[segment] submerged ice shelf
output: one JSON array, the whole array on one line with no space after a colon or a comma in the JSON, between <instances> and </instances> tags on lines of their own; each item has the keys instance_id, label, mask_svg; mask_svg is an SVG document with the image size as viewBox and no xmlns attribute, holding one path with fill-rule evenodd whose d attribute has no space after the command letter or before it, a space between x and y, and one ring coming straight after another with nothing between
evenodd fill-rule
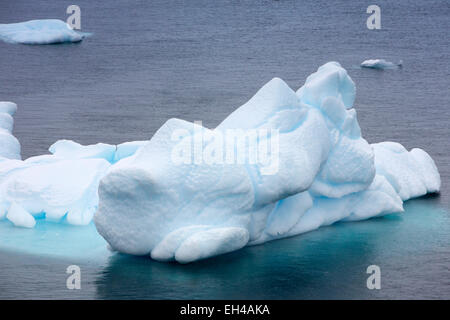
<instances>
[{"instance_id":1,"label":"submerged ice shelf","mask_svg":"<svg viewBox=\"0 0 450 320\"><path fill-rule=\"evenodd\" d=\"M407 150L398 143L386 142L371 145L363 139L354 108L355 85L347 73L337 62L329 62L308 77L304 85L296 92L276 77L259 90L257 94L223 121L217 128L211 130L196 124L176 119L169 119L149 141L130 142L116 146L104 144L84 146L68 140L60 140L50 147L51 154L20 160L16 149L8 150L8 144L0 144L0 219L10 215L25 226L32 226L29 217L80 225L87 225L94 219L97 230L113 249L129 254L148 255L157 260L186 263L237 250L243 247L306 232L339 221L354 221L403 211L403 201L440 190L440 175L431 157L421 149ZM267 171L267 163L252 162L248 156L242 162L226 163L215 157L213 162L174 161L174 150L196 149L189 143L201 137L200 150L216 150L224 142L217 139L234 130L240 130L245 134L263 129L277 137L276 170ZM254 139L258 150L269 140L268 136ZM0 102L0 110L15 110L15 104ZM7 131L10 136L12 120L5 120ZM234 146L225 145L225 151L234 151Z\"/></svg>"},{"instance_id":2,"label":"submerged ice shelf","mask_svg":"<svg viewBox=\"0 0 450 320\"><path fill-rule=\"evenodd\" d=\"M0 24L0 40L10 43L31 44L51 44L62 43L79 42L83 40L89 33L78 32L74 30L65 22L57 19L45 19L41 20L32 20L18 23Z\"/></svg>"}]
</instances>

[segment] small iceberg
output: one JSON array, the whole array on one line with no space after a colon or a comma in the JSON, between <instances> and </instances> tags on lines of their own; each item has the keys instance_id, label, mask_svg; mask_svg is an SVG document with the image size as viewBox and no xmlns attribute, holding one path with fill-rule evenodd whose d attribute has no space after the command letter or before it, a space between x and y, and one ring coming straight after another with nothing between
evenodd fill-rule
<instances>
[{"instance_id":1,"label":"small iceberg","mask_svg":"<svg viewBox=\"0 0 450 320\"><path fill-rule=\"evenodd\" d=\"M365 68L380 69L393 69L397 68L402 67L402 60L401 60L396 64L392 62L387 61L383 59L368 59L370 60L366 60L361 63L361 67Z\"/></svg>"},{"instance_id":2,"label":"small iceberg","mask_svg":"<svg viewBox=\"0 0 450 320\"><path fill-rule=\"evenodd\" d=\"M0 24L0 40L10 43L29 44L49 44L66 43L79 42L91 34L74 31L66 22L56 19L45 19L43 20L33 20L25 22L6 24Z\"/></svg>"}]
</instances>

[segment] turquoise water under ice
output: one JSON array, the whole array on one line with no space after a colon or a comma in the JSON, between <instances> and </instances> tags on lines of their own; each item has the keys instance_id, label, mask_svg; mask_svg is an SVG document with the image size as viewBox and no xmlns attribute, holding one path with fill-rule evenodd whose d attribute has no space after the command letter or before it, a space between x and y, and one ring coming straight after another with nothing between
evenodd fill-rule
<instances>
[{"instance_id":1,"label":"turquoise water under ice","mask_svg":"<svg viewBox=\"0 0 450 320\"><path fill-rule=\"evenodd\" d=\"M374 32L366 28L366 9L369 4L361 1L295 0L224 1L192 0L116 2L77 0L82 12L82 31L92 32L93 36L78 44L39 46L14 45L0 42L0 100L15 101L20 108L15 118L15 134L22 143L24 157L42 154L58 139L72 139L85 144L101 142L117 144L125 141L149 139L168 118L176 117L192 121L201 119L206 127L214 127L238 106L245 102L265 83L275 76L280 77L296 90L319 65L331 60L339 61L356 83L357 91L355 106L364 137L371 143L389 140L400 142L407 148L419 147L425 149L437 163L443 182L440 196L408 201L403 215L352 223L342 223L293 238L276 241L186 266L154 262L145 257L132 257L109 252L93 225L83 228L39 222L34 230L14 229L9 222L0 222L0 299L95 298L269 298L277 299L332 298L450 298L450 124L450 37L450 3L446 0L376 0L382 11L382 29ZM65 20L67 3L45 0L0 1L0 24L34 19L57 18ZM395 62L403 60L403 69L385 71L361 69L358 64L369 58L382 58ZM366 267L372 264L380 265L382 275L382 290L372 292L366 288ZM67 290L65 269L72 264L80 265L82 274L82 290Z\"/></svg>"},{"instance_id":2,"label":"turquoise water under ice","mask_svg":"<svg viewBox=\"0 0 450 320\"><path fill-rule=\"evenodd\" d=\"M434 205L435 198L423 198L405 202L405 214L351 223L340 223L292 238L270 242L263 245L245 248L240 251L187 265L161 263L153 261L147 257L134 257L108 251L104 242L95 232L93 225L74 231L75 227L67 226L62 229L50 223L39 222L36 229L19 232L7 222L0 223L0 244L6 240L15 243L6 245L15 252L0 250L0 283L2 288L0 298L61 299L307 299L437 299L448 298L450 294L450 216L448 212ZM81 290L66 290L66 267L73 264L81 267ZM366 267L374 264L381 268L381 290L368 290L366 286Z\"/></svg>"}]
</instances>

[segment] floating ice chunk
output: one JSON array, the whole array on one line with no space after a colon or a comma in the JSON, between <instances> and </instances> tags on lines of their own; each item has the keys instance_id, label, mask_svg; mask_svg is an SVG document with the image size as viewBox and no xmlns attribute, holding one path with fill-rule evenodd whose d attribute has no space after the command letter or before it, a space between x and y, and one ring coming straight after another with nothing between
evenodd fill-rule
<instances>
[{"instance_id":1,"label":"floating ice chunk","mask_svg":"<svg viewBox=\"0 0 450 320\"><path fill-rule=\"evenodd\" d=\"M10 207L6 216L8 220L12 222L15 226L19 227L30 228L34 228L36 222L33 216L24 209L19 205L15 203L12 203L11 207Z\"/></svg>"},{"instance_id":2,"label":"floating ice chunk","mask_svg":"<svg viewBox=\"0 0 450 320\"><path fill-rule=\"evenodd\" d=\"M0 40L11 43L32 44L52 44L70 42L79 42L90 34L75 31L66 23L63 21L55 19L46 19L42 20L33 20L24 22L7 24L0 24Z\"/></svg>"},{"instance_id":3,"label":"floating ice chunk","mask_svg":"<svg viewBox=\"0 0 450 320\"><path fill-rule=\"evenodd\" d=\"M418 197L430 192L438 192L440 188L440 176L432 158L424 151L420 149L414 149L409 153L401 144L393 142L383 142L372 145L375 155L375 164L377 173L385 176L386 178L395 189L403 201L416 197Z\"/></svg>"},{"instance_id":4,"label":"floating ice chunk","mask_svg":"<svg viewBox=\"0 0 450 320\"><path fill-rule=\"evenodd\" d=\"M367 68L378 69L392 69L397 68L402 66L402 61L401 61L397 64L387 61L383 59L368 59L370 60L366 60L361 63L361 67Z\"/></svg>"}]
</instances>

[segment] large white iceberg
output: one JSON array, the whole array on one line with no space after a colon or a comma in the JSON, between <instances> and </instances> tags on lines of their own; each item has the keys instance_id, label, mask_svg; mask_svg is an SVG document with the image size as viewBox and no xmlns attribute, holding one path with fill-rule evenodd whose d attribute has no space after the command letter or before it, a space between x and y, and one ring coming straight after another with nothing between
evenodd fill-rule
<instances>
[{"instance_id":1,"label":"large white iceberg","mask_svg":"<svg viewBox=\"0 0 450 320\"><path fill-rule=\"evenodd\" d=\"M354 221L403 211L403 201L440 190L440 175L431 157L421 149L407 150L398 143L386 142L371 145L363 139L354 108L355 85L347 73L336 61L320 66L317 72L308 77L304 85L295 93L282 79L275 78L258 91L256 95L226 118L217 128L211 130L199 124L176 119L169 119L149 141L136 141L113 145L101 143L85 146L69 140L59 140L49 148L50 154L32 157L22 161L20 157L20 144L12 134L14 113L18 107L13 103L0 101L0 219L7 219L17 227L34 228L37 218L76 225L87 225L94 219L98 231L114 249L128 254L149 255L155 260L186 263L237 250L245 246L296 235L341 221Z\"/></svg>"},{"instance_id":2,"label":"large white iceberg","mask_svg":"<svg viewBox=\"0 0 450 320\"><path fill-rule=\"evenodd\" d=\"M303 233L339 221L354 221L402 211L404 200L431 192L438 192L440 187L439 173L431 157L424 150L414 149L409 152L399 145L389 142L370 145L362 137L353 104L355 96L355 85L345 70L337 62L330 62L320 67L317 72L307 78L306 82L296 93L281 79L275 78L259 90L257 94L223 121L217 128L210 130L198 124L171 118L156 132L152 139L129 157L111 166L99 185L99 208L94 218L97 229L114 249L128 254L149 255L155 260L186 263L237 250L245 246ZM222 140L231 132L241 131L248 140L243 144L251 150L259 150L273 144L275 157L263 162L254 161L249 152L239 161L223 162L223 153L235 155L239 148ZM260 136L253 133L263 131L270 134ZM199 150L202 157L196 157Z\"/></svg>"},{"instance_id":3,"label":"large white iceberg","mask_svg":"<svg viewBox=\"0 0 450 320\"><path fill-rule=\"evenodd\" d=\"M74 31L66 22L56 19L46 19L42 20L34 20L18 23L0 24L0 40L10 43L31 44L51 44L71 42L80 42L90 34Z\"/></svg>"}]
</instances>

